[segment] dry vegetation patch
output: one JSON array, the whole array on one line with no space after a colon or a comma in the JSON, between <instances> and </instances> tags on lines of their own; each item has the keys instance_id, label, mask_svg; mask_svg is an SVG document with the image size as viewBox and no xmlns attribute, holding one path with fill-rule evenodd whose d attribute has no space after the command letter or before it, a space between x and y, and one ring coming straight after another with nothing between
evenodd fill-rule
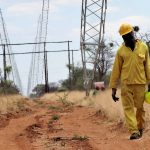
<instances>
[{"instance_id":1,"label":"dry vegetation patch","mask_svg":"<svg viewBox=\"0 0 150 150\"><path fill-rule=\"evenodd\" d=\"M0 95L0 128L2 128L8 125L8 124L10 120L11 119L18 118L32 113L32 111L27 101L27 98L23 97L19 95Z\"/></svg>"}]
</instances>

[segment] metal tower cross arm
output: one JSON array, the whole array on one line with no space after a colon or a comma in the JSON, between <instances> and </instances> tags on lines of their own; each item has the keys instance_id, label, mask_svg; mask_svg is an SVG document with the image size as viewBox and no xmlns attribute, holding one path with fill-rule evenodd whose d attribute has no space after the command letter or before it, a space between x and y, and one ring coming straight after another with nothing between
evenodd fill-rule
<instances>
[{"instance_id":1,"label":"metal tower cross arm","mask_svg":"<svg viewBox=\"0 0 150 150\"><path fill-rule=\"evenodd\" d=\"M96 66L98 65L100 56L101 43L104 37L105 30L105 23L107 4L107 0L82 0L81 19L81 24L80 43L81 55L82 59L84 74L84 85L86 92L87 97L88 95L94 79L95 69L96 71ZM90 48L92 47L93 49Z\"/></svg>"}]
</instances>

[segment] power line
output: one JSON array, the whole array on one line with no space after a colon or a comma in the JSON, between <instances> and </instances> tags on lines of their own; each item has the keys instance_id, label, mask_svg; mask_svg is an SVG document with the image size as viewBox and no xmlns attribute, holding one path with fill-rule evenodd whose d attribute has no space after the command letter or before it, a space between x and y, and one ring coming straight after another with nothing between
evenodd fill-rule
<instances>
[{"instance_id":1,"label":"power line","mask_svg":"<svg viewBox=\"0 0 150 150\"><path fill-rule=\"evenodd\" d=\"M26 52L18 53L14 53L4 54L7 55L16 55L27 54L40 53L45 53L43 52L45 51L39 51L37 52ZM68 52L68 50L59 50L55 51L47 51L44 52L50 53L51 52L51 53L55 53L56 51L56 53L61 52ZM73 52L76 51L80 51L78 50L69 50ZM0 54L0 55L4 55L2 54Z\"/></svg>"},{"instance_id":2,"label":"power line","mask_svg":"<svg viewBox=\"0 0 150 150\"><path fill-rule=\"evenodd\" d=\"M55 43L54 44L58 43L62 43L73 42L71 41L59 41L57 42L35 42L31 43L33 42L29 43L31 42L27 43L16 43L12 44L14 43L10 44L8 43L4 44L0 44L0 46L7 45L32 45L36 44L34 45L39 44L44 44L44 43L48 44L52 43L51 44Z\"/></svg>"},{"instance_id":3,"label":"power line","mask_svg":"<svg viewBox=\"0 0 150 150\"><path fill-rule=\"evenodd\" d=\"M43 55L45 56L44 59L45 59L44 63L46 64L44 64L45 70L44 68L45 73L47 76L45 76L45 88L47 88L46 91L48 91L48 75L47 62L46 63L47 59L47 53L53 53L68 52L69 65L70 63L70 52L78 51L80 50L71 50L69 46L69 43L73 41L67 40L69 41L65 41L49 42L43 42L39 41L41 42L25 43L6 43L0 44L1 47L3 48L9 46L14 46L29 45L33 45L37 46L44 45L44 50L42 49L43 51L40 50L40 49L37 51L20 52L14 52L16 53L11 52L5 53L5 57L6 55L8 56L17 55L34 54L32 55L35 56L34 53L39 55L35 55L38 56L40 55L38 54L45 54ZM55 50L51 51L45 50L46 46L46 44L54 44L52 43L57 44L68 43L68 49L66 50ZM35 68L37 69L37 67L34 67L36 66L32 64L32 68L29 70L31 70L30 73L31 71L29 78L30 81L30 82L29 82L28 83L28 95L31 88L31 84L33 83L30 83L31 81L34 81L30 79L33 78L36 74L39 75L39 73L34 73L32 72L36 69ZM69 69L69 78L71 81L71 73ZM34 64L38 64L37 65L39 68L38 62L35 62L35 57L34 58ZM0 56L4 56L4 53L1 53ZM70 85L71 87L71 83L70 81ZM70 67L69 68L70 70Z\"/></svg>"}]
</instances>

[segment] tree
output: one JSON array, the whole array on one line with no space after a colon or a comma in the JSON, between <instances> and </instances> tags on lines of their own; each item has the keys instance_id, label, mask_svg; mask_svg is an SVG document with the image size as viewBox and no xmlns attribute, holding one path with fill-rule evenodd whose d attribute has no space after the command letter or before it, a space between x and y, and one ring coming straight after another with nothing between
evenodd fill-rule
<instances>
[{"instance_id":1,"label":"tree","mask_svg":"<svg viewBox=\"0 0 150 150\"><path fill-rule=\"evenodd\" d=\"M30 93L30 97L39 97L43 95L44 93L45 95L45 84L37 84L33 89L31 95ZM50 82L52 83L49 83L48 87L49 85L49 92L53 92L57 91L59 86L58 83L54 82Z\"/></svg>"},{"instance_id":2,"label":"tree","mask_svg":"<svg viewBox=\"0 0 150 150\"><path fill-rule=\"evenodd\" d=\"M74 66L70 65L71 75L72 86L71 89L74 90L83 90L84 88L84 84L83 73L83 69L78 63L77 66ZM70 89L70 87L69 76L68 79L62 80L60 82L62 87L65 88ZM88 72L92 72L92 70L88 69ZM67 67L69 67L68 64Z\"/></svg>"},{"instance_id":3,"label":"tree","mask_svg":"<svg viewBox=\"0 0 150 150\"><path fill-rule=\"evenodd\" d=\"M45 84L37 84L33 89L31 95L30 93L30 97L37 97L42 96L45 92Z\"/></svg>"},{"instance_id":4,"label":"tree","mask_svg":"<svg viewBox=\"0 0 150 150\"><path fill-rule=\"evenodd\" d=\"M150 32L145 32L147 33L139 33L139 37L138 35L139 39L140 39L144 41L147 45L149 50L149 55L150 53Z\"/></svg>"},{"instance_id":5,"label":"tree","mask_svg":"<svg viewBox=\"0 0 150 150\"><path fill-rule=\"evenodd\" d=\"M98 55L98 60L96 60L97 61L95 73L94 80L99 81L104 80L105 77L107 73L110 69L112 66L112 61L114 57L114 53L113 50L114 46L114 42L108 43L106 43L106 40L103 40L101 43L101 44ZM89 50L91 54L92 52L91 62L94 62L95 61L96 50L97 52L97 47L95 46L91 46L87 48L88 52Z\"/></svg>"},{"instance_id":6,"label":"tree","mask_svg":"<svg viewBox=\"0 0 150 150\"><path fill-rule=\"evenodd\" d=\"M71 75L72 86L71 89L75 89L82 90L83 88L83 68L79 66L80 65L74 66L70 65ZM64 80L61 80L60 82L62 87L69 89L70 89L70 87L69 76L68 79ZM69 67L69 65L66 66Z\"/></svg>"},{"instance_id":7,"label":"tree","mask_svg":"<svg viewBox=\"0 0 150 150\"><path fill-rule=\"evenodd\" d=\"M8 78L12 70L12 66L6 66L4 69L5 73L6 72L7 77L6 80Z\"/></svg>"},{"instance_id":8,"label":"tree","mask_svg":"<svg viewBox=\"0 0 150 150\"><path fill-rule=\"evenodd\" d=\"M112 50L113 46L112 43L108 44L105 44L105 41L102 41L102 48L100 50L100 55L98 65L97 63L98 78L99 82L100 80L104 80L104 78L106 75L108 71L112 66L112 58L114 58L114 54Z\"/></svg>"},{"instance_id":9,"label":"tree","mask_svg":"<svg viewBox=\"0 0 150 150\"><path fill-rule=\"evenodd\" d=\"M55 82L51 82L50 84L49 82L49 92L54 92L58 90L59 84Z\"/></svg>"},{"instance_id":10,"label":"tree","mask_svg":"<svg viewBox=\"0 0 150 150\"><path fill-rule=\"evenodd\" d=\"M1 80L0 78L0 94L19 94L19 90L17 86L15 85L13 81L8 79L10 74L12 70L12 67L10 66L6 66L4 69L5 73L6 72L7 77L5 80L4 77L3 78L1 74L3 73L0 71Z\"/></svg>"}]
</instances>

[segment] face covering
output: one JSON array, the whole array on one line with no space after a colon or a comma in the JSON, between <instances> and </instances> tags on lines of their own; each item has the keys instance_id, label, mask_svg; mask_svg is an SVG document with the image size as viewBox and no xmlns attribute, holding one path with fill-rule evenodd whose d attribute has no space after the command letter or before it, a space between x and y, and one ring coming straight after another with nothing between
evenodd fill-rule
<instances>
[{"instance_id":1,"label":"face covering","mask_svg":"<svg viewBox=\"0 0 150 150\"><path fill-rule=\"evenodd\" d=\"M131 32L127 34L122 36L123 39L125 43L125 46L131 48L133 51L135 47L135 38L133 32Z\"/></svg>"}]
</instances>

